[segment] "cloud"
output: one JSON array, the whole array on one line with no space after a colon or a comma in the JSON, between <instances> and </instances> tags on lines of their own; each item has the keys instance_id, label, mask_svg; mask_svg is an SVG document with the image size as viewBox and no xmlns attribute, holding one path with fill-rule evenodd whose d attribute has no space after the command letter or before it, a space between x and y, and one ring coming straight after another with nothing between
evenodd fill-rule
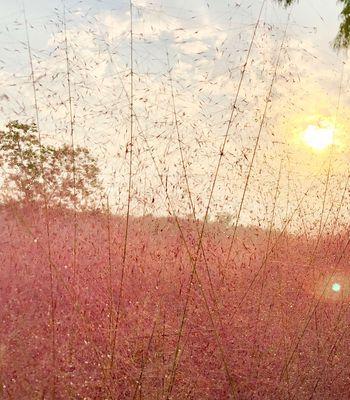
<instances>
[{"instance_id":1,"label":"cloud","mask_svg":"<svg viewBox=\"0 0 350 400\"><path fill-rule=\"evenodd\" d=\"M199 55L199 54L203 53L208 50L208 45L203 41L189 41L191 42L186 42L182 43L177 46L179 50L185 54Z\"/></svg>"}]
</instances>

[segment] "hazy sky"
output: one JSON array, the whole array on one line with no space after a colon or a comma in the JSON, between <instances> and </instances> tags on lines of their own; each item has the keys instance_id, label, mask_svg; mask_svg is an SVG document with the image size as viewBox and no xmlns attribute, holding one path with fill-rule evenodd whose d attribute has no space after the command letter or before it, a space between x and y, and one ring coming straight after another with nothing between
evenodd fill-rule
<instances>
[{"instance_id":1,"label":"hazy sky","mask_svg":"<svg viewBox=\"0 0 350 400\"><path fill-rule=\"evenodd\" d=\"M134 0L134 51L136 135L135 143L133 211L138 212L166 212L167 208L183 214L189 213L188 198L184 182L184 171L180 161L175 118L176 113L191 189L199 214L204 212L220 147L223 140L242 68L262 1L253 0ZM283 172L280 181L280 219L286 218L306 190L312 192L303 212L308 221L318 221L328 155L315 153L301 145L299 135L308 125L326 121L342 124L335 153L330 205L341 193L349 159L347 134L349 94L347 89L349 76L344 54L337 55L329 46L337 33L339 8L334 0L302 0L292 9L285 39L282 43L289 11L268 0L263 10L262 17L249 59L213 201L212 215L222 212L236 214L260 125L262 129L245 201L243 221L261 223L271 212L271 197L275 190L280 164ZM71 71L76 142L88 146L98 158L107 187L117 211L123 211L125 206L128 159L125 154L130 131L129 87L130 83L130 25L129 2L124 0L67 1L65 2L69 58ZM65 44L62 28L62 1L24 0L28 22L41 124L46 140L57 143L69 141ZM0 75L3 81L0 97L3 123L9 119L34 120L33 96L21 1L0 1ZM167 184L172 196L172 204L168 204L158 173ZM264 108L272 83L271 97L265 115ZM276 62L282 48L277 69Z\"/></svg>"}]
</instances>

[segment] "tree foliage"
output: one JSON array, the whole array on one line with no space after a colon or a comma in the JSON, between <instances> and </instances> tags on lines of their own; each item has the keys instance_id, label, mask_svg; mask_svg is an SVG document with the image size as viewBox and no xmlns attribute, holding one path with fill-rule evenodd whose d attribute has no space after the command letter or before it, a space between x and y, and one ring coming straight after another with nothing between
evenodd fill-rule
<instances>
[{"instance_id":1,"label":"tree foliage","mask_svg":"<svg viewBox=\"0 0 350 400\"><path fill-rule=\"evenodd\" d=\"M347 49L350 45L350 0L337 0L343 7L343 8L340 14L340 24L338 33L336 37L333 42L333 47L338 50L341 49ZM277 0L277 2L287 7L300 0Z\"/></svg>"},{"instance_id":2,"label":"tree foliage","mask_svg":"<svg viewBox=\"0 0 350 400\"><path fill-rule=\"evenodd\" d=\"M87 148L64 145L60 147L44 145L39 141L36 125L21 124L17 120L7 123L5 131L0 131L0 161L1 173L8 198L28 202L42 202L46 200L49 205L75 206L80 209L95 206L96 197L100 191L99 172L96 161L89 152Z\"/></svg>"}]
</instances>

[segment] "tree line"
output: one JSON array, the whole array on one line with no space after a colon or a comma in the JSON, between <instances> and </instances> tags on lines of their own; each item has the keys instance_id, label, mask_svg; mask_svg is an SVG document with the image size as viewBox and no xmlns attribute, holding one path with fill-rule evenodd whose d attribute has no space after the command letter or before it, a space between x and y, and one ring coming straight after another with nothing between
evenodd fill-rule
<instances>
[{"instance_id":1,"label":"tree line","mask_svg":"<svg viewBox=\"0 0 350 400\"><path fill-rule=\"evenodd\" d=\"M75 147L65 144L59 147L43 144L39 137L36 124L24 124L17 121L11 121L6 125L6 129L0 131L0 175L2 182L2 202L17 201L27 203L45 203L50 206L57 206L74 207L78 209L94 208L102 190L97 162L86 147L76 146Z\"/></svg>"}]
</instances>

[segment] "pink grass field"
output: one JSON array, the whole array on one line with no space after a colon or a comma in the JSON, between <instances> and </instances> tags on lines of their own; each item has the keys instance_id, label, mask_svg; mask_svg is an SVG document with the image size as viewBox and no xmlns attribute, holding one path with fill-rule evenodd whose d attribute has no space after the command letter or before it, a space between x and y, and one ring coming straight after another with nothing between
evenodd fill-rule
<instances>
[{"instance_id":1,"label":"pink grass field","mask_svg":"<svg viewBox=\"0 0 350 400\"><path fill-rule=\"evenodd\" d=\"M43 209L13 205L1 208L0 257L0 399L15 399L206 399L350 399L350 345L348 296L350 292L350 276L347 272L349 255L346 246L347 235L321 239L315 255L310 250L316 246L312 239L273 232L268 242L268 231L252 228L239 228L230 261L225 266L231 230L220 224L208 224L203 241L206 263L201 252L189 291L192 266L183 239L194 257L197 249L199 222L178 220L184 232L182 239L174 218L131 218L122 290L120 294L125 226L124 218L98 213L78 213L75 263L73 259L74 216L71 211L57 209L49 210L47 221ZM183 327L179 336L186 300L188 300ZM338 292L331 289L335 281L342 288Z\"/></svg>"}]
</instances>

